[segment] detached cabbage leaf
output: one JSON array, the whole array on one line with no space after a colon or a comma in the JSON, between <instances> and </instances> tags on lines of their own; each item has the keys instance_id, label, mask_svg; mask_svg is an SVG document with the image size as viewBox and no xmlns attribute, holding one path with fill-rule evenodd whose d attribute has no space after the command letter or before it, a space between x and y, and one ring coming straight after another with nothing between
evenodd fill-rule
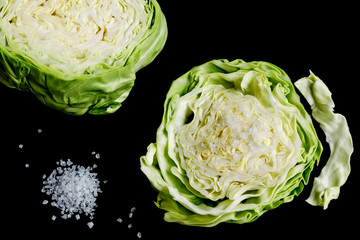
<instances>
[{"instance_id":1,"label":"detached cabbage leaf","mask_svg":"<svg viewBox=\"0 0 360 240\"><path fill-rule=\"evenodd\" d=\"M310 174L322 154L322 145L318 138L310 116L303 107L290 79L283 70L272 64L265 62L245 62L241 60L230 61L224 60L214 60L192 69L187 73L174 81L166 97L162 122L157 132L156 142L149 145L147 154L141 158L141 169L159 193L156 205L166 211L164 220L189 225L210 227L222 222L241 223L252 222L267 211L276 208L281 204L292 201L295 196L299 195L309 180ZM349 162L349 155L343 157L344 166ZM315 205L323 205L318 201ZM334 162L339 161L334 157Z\"/></svg>"},{"instance_id":2,"label":"detached cabbage leaf","mask_svg":"<svg viewBox=\"0 0 360 240\"><path fill-rule=\"evenodd\" d=\"M117 110L128 95L134 83L135 74L138 70L152 62L162 49L165 43L167 35L166 20L156 0L28 0L1 0L0 5L0 81L9 87L32 92L46 105L70 114L80 115L88 112L92 114L109 114Z\"/></svg>"},{"instance_id":3,"label":"detached cabbage leaf","mask_svg":"<svg viewBox=\"0 0 360 240\"><path fill-rule=\"evenodd\" d=\"M353 151L353 146L352 139L346 119L343 115L337 113L333 113L333 109L335 105L331 97L331 93L327 87L318 77L312 73L308 78L303 78L294 83L295 85L311 105L313 118L319 123L326 136L326 140L330 146L331 154L319 177L315 178L314 183L310 197L306 201L313 205L323 206L326 210L330 201L338 198L340 192L340 188L346 181L350 173L350 157Z\"/></svg>"}]
</instances>

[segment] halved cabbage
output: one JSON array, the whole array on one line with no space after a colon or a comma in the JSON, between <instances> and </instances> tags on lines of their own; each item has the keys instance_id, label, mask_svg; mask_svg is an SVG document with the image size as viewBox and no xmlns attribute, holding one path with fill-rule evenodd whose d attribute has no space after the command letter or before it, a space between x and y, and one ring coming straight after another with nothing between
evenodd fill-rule
<instances>
[{"instance_id":1,"label":"halved cabbage","mask_svg":"<svg viewBox=\"0 0 360 240\"><path fill-rule=\"evenodd\" d=\"M107 114L116 111L128 95L134 83L136 72L151 62L163 48L167 35L166 20L156 0L11 0L1 0L0 5L0 81L10 87L33 92L42 102L49 106L71 114L81 115L87 112L94 114Z\"/></svg>"},{"instance_id":2,"label":"halved cabbage","mask_svg":"<svg viewBox=\"0 0 360 240\"><path fill-rule=\"evenodd\" d=\"M193 69L173 82L166 98L162 122L157 132L156 143L150 144L146 156L141 157L141 168L152 184L159 192L156 204L159 208L166 210L165 221L197 226L213 226L221 222L244 223L254 221L265 212L293 199L303 190L304 184L308 184L311 171L320 158L322 151L322 146L318 138L310 116L303 107L290 79L283 70L267 62L245 62L241 60L230 61L224 60L214 60ZM330 196L319 193L331 187L337 188L345 182L349 172L349 161L352 150L351 137L345 120L342 135L331 139L335 142L341 137L346 144L346 149L336 156L332 162L340 162L338 171L343 174L339 176L328 174L319 181L326 186L320 189L315 181L317 194L313 194L311 202L316 205L327 205L334 195ZM328 99L320 96L315 93L315 98ZM303 80L303 90L308 81ZM320 198L326 198L325 201L316 201ZM341 181L330 181L335 178ZM334 163L329 169L333 170Z\"/></svg>"}]
</instances>

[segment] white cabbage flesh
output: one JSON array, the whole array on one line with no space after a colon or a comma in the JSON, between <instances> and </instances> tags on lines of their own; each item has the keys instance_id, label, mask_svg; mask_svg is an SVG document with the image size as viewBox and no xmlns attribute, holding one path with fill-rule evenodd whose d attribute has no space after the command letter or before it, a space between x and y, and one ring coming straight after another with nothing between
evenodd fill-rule
<instances>
[{"instance_id":1,"label":"white cabbage flesh","mask_svg":"<svg viewBox=\"0 0 360 240\"><path fill-rule=\"evenodd\" d=\"M125 64L122 55L131 54L125 49L131 49L130 46L134 46L140 42L151 19L145 8L145 0L132 1L126 0L14 0L12 4L8 4L8 0L2 0L4 7L0 13L1 20L0 24L1 34L7 37L7 42L12 48L23 52L38 62L67 73L80 73L98 71L108 66Z\"/></svg>"},{"instance_id":2,"label":"white cabbage flesh","mask_svg":"<svg viewBox=\"0 0 360 240\"><path fill-rule=\"evenodd\" d=\"M251 95L244 95L239 91L232 89L217 89L211 88L202 92L201 97L197 99L189 106L194 115L190 123L183 126L179 129L177 140L182 167L186 172L191 186L204 196L214 201L227 197L231 199L239 199L240 195L246 191L260 189L264 187L272 187L286 180L287 172L297 163L301 142L296 131L296 122L295 117L287 116L278 107L272 106L264 107L257 98Z\"/></svg>"}]
</instances>

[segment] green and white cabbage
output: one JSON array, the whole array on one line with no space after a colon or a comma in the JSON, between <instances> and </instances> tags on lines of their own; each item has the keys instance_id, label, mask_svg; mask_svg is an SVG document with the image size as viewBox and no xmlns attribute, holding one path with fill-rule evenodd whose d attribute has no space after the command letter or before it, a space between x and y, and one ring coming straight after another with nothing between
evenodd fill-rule
<instances>
[{"instance_id":1,"label":"green and white cabbage","mask_svg":"<svg viewBox=\"0 0 360 240\"><path fill-rule=\"evenodd\" d=\"M302 191L305 184L309 182L310 174L315 164L319 162L322 151L322 145L318 138L310 116L303 107L291 81L285 72L276 66L266 62L254 62L214 60L194 68L174 81L166 97L162 122L157 132L156 142L149 145L147 154L141 158L141 168L154 187L159 192L156 204L159 208L166 210L165 221L197 226L213 226L221 222L244 223L254 221L265 212L291 200ZM344 117L332 111L333 105L329 91L321 80L312 74L309 78L300 79L296 84L312 106L315 118L323 127L332 150L331 159L324 168L325 173L315 180L313 191L308 201L312 204L327 207L330 200L338 197L340 186L345 182L350 171L349 161L352 150L351 136Z\"/></svg>"},{"instance_id":2,"label":"green and white cabbage","mask_svg":"<svg viewBox=\"0 0 360 240\"><path fill-rule=\"evenodd\" d=\"M134 83L136 72L151 62L163 48L167 35L167 27L165 18L156 0L0 0L0 81L9 87L32 92L44 103L49 106L71 114L81 115L87 112L94 114L105 114L112 113L117 110L128 95Z\"/></svg>"}]
</instances>

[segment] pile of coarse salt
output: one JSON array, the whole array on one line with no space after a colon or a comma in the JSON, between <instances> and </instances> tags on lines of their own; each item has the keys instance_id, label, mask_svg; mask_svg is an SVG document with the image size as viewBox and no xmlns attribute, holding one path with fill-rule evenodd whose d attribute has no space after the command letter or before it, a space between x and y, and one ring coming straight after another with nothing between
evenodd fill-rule
<instances>
[{"instance_id":1,"label":"pile of coarse salt","mask_svg":"<svg viewBox=\"0 0 360 240\"><path fill-rule=\"evenodd\" d=\"M97 168L95 164L91 167L84 168L84 166L74 165L69 158L67 161L61 160L57 163L58 167L51 173L43 183L42 192L50 196L51 194L51 205L61 209L62 218L65 219L71 218L74 214L77 220L80 219L80 214L83 213L93 219L95 208L97 206L96 199L101 190L99 185L100 183L97 178L97 174L92 172L93 168ZM90 221L87 225L91 228L94 224ZM47 204L48 200L44 200L43 204ZM56 220L55 215L51 219ZM42 177L45 179L46 175Z\"/></svg>"}]
</instances>

